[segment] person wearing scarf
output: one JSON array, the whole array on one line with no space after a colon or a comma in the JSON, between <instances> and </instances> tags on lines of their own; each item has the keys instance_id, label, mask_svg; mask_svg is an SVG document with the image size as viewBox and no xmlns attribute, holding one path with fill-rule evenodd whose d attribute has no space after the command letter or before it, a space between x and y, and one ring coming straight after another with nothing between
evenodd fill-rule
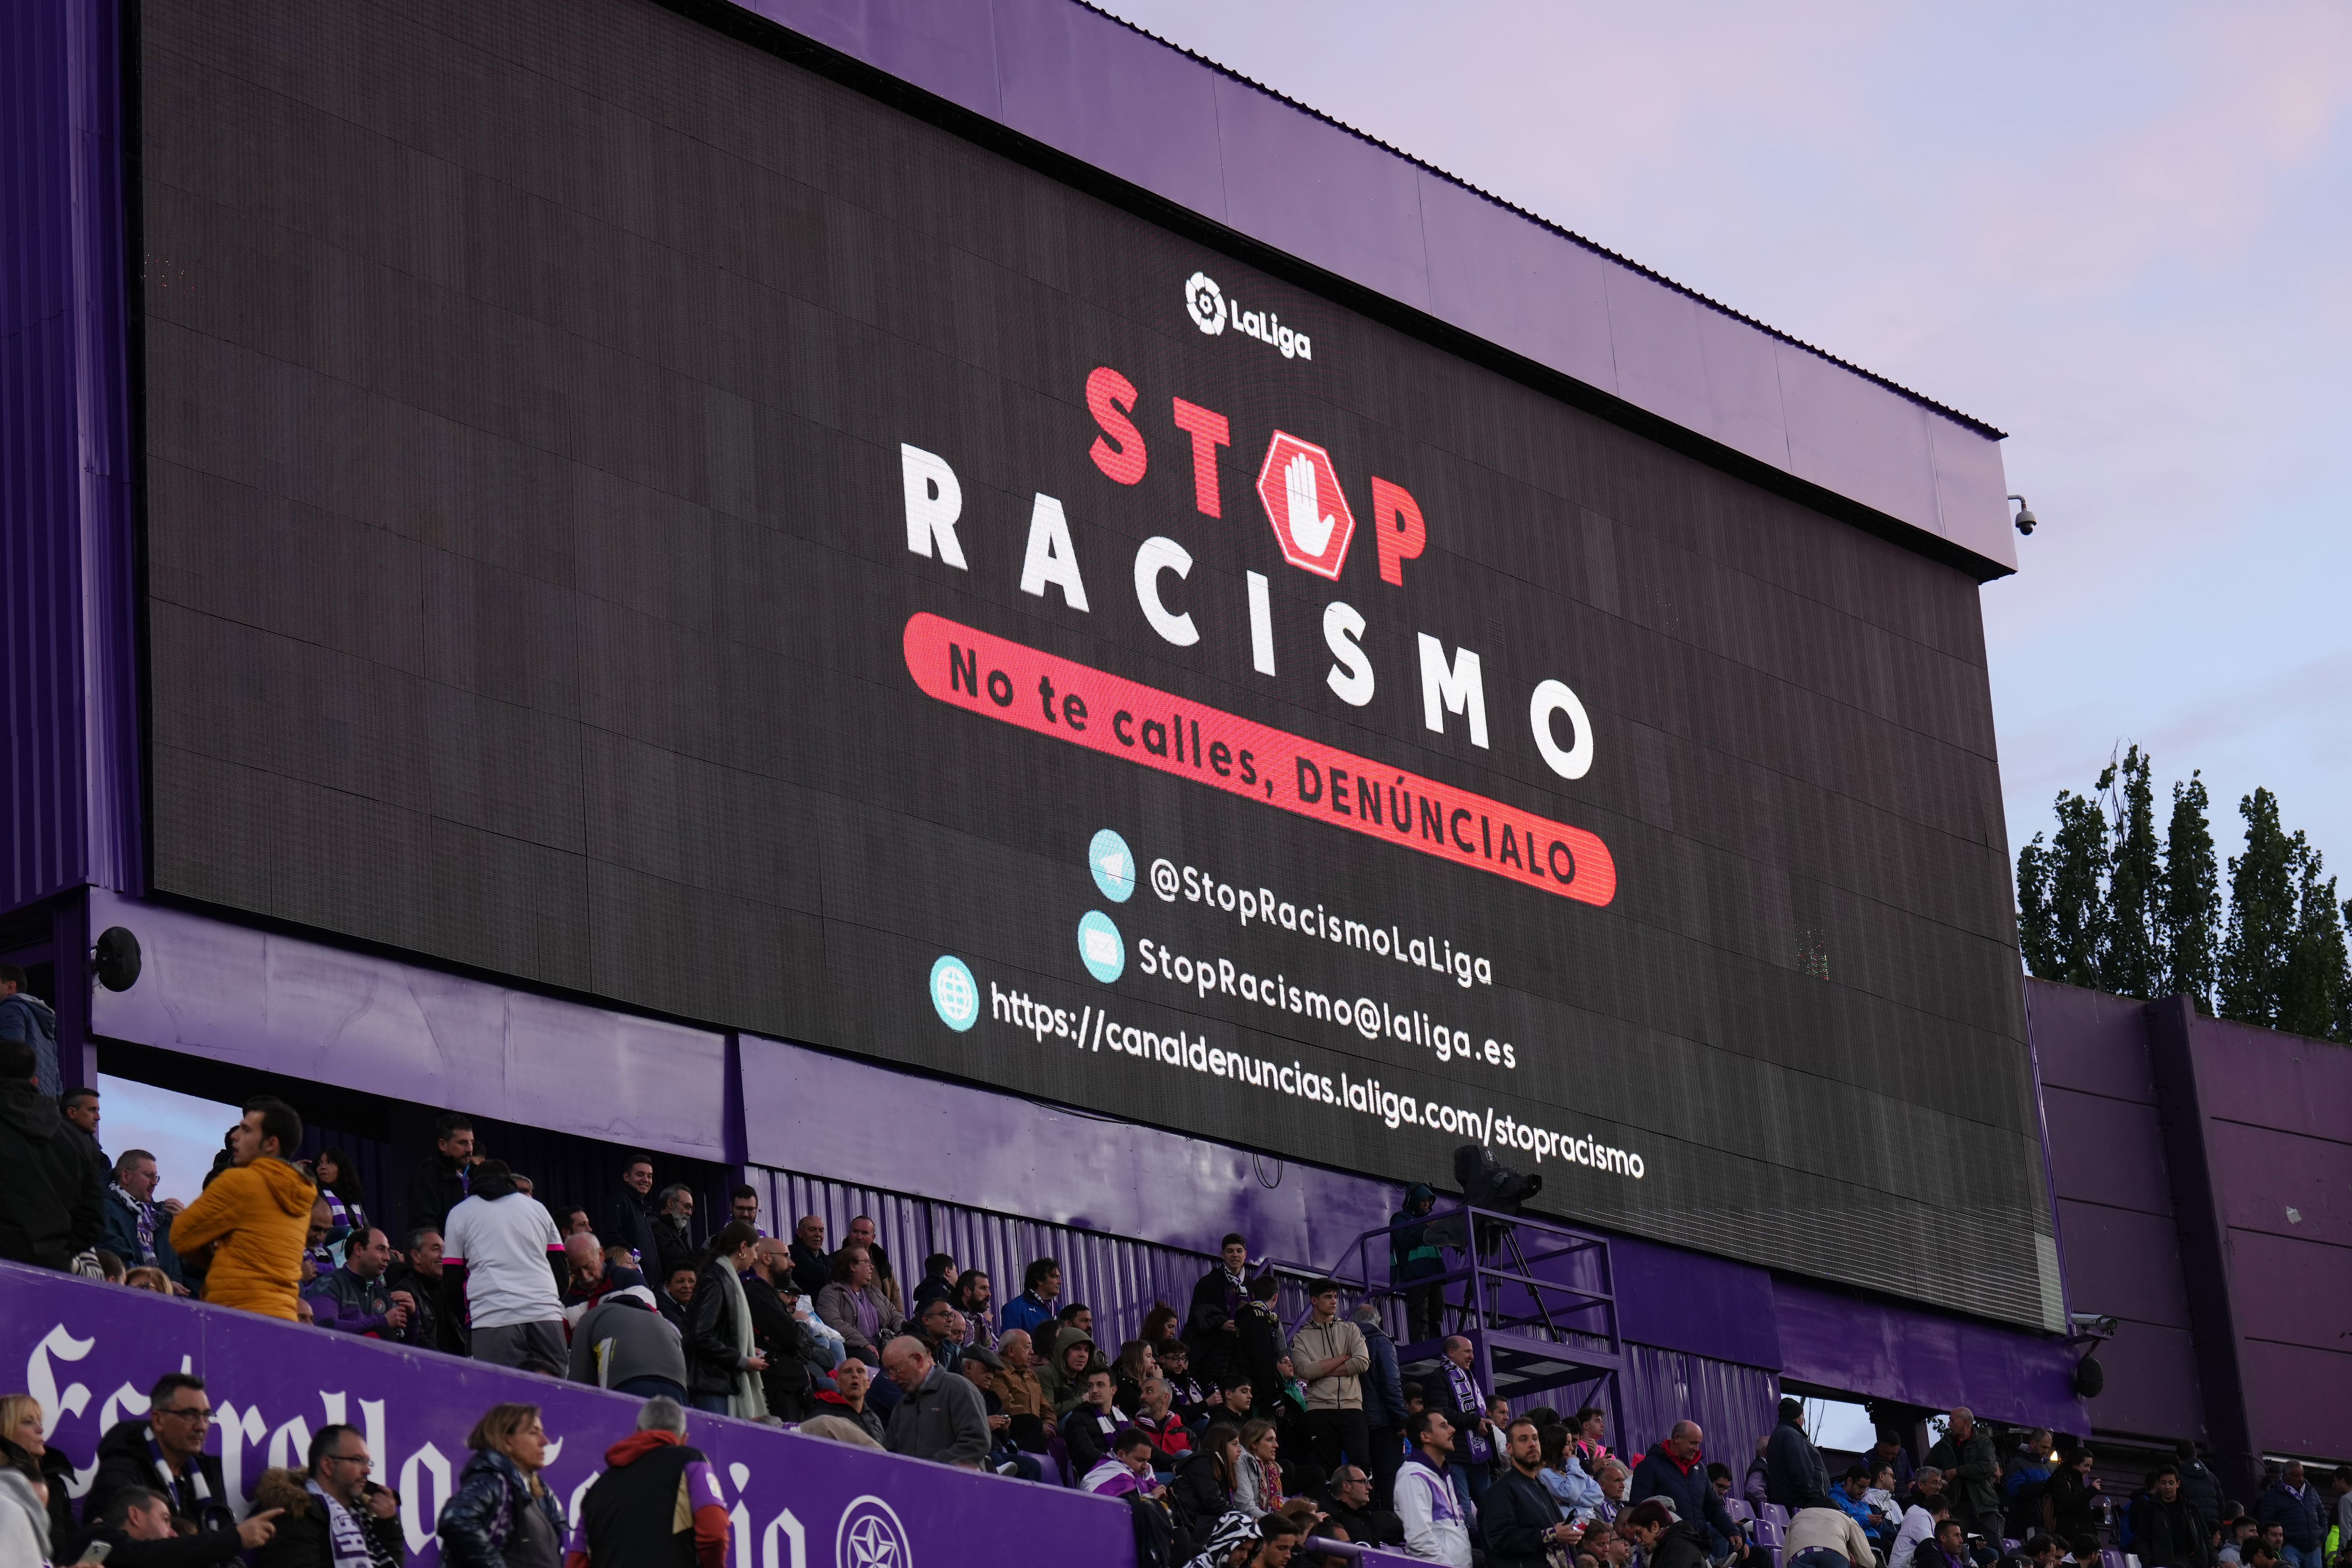
<instances>
[{"instance_id":1,"label":"person wearing scarf","mask_svg":"<svg viewBox=\"0 0 2352 1568\"><path fill-rule=\"evenodd\" d=\"M761 1237L755 1226L733 1220L710 1239L698 1271L686 1333L691 1401L695 1408L762 1422L769 1416L761 1378L768 1364L757 1346L751 1312L740 1279L741 1270L751 1268Z\"/></svg>"},{"instance_id":2,"label":"person wearing scarf","mask_svg":"<svg viewBox=\"0 0 2352 1568\"><path fill-rule=\"evenodd\" d=\"M124 1419L109 1429L97 1447L97 1470L85 1499L85 1519L102 1515L113 1493L126 1487L143 1487L163 1492L174 1514L192 1520L203 1530L235 1529L218 1456L204 1452L211 1429L211 1405L203 1378L175 1371L163 1375L149 1391L149 1416Z\"/></svg>"},{"instance_id":3,"label":"person wearing scarf","mask_svg":"<svg viewBox=\"0 0 2352 1568\"><path fill-rule=\"evenodd\" d=\"M1486 1412L1486 1400L1473 1371L1474 1351L1468 1339L1456 1335L1444 1341L1442 1366L1444 1396L1434 1403L1455 1428L1454 1446L1448 1470L1457 1490L1473 1514L1492 1481L1491 1466L1496 1451L1488 1437Z\"/></svg>"},{"instance_id":4,"label":"person wearing scarf","mask_svg":"<svg viewBox=\"0 0 2352 1568\"><path fill-rule=\"evenodd\" d=\"M373 1463L362 1435L356 1427L341 1424L325 1427L310 1439L308 1472L288 1469L265 1471L255 1488L253 1512L279 1508L276 1532L255 1558L256 1568L398 1568L404 1547L397 1494L372 1482Z\"/></svg>"}]
</instances>

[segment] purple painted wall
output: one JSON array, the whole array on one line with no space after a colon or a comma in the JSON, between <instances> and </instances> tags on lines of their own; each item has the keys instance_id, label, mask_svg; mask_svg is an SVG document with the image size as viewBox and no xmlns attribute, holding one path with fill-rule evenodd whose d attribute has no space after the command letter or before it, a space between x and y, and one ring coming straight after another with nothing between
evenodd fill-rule
<instances>
[{"instance_id":1,"label":"purple painted wall","mask_svg":"<svg viewBox=\"0 0 2352 1568\"><path fill-rule=\"evenodd\" d=\"M379 1480L399 1491L411 1563L428 1568L439 1560L430 1528L466 1464L465 1437L482 1410L499 1401L538 1404L551 1440L545 1479L572 1518L608 1446L632 1432L638 1401L591 1388L4 1263L0 1267L0 1384L34 1393L51 1424L49 1441L89 1468L100 1435L115 1421L145 1414L145 1390L164 1372L188 1366L205 1378L217 1417L212 1438L232 1502L241 1514L263 1468L300 1466L312 1430L331 1421L349 1421L366 1436ZM1081 1493L885 1455L696 1413L688 1437L710 1458L735 1526L731 1561L742 1568L796 1568L866 1561L835 1546L863 1519L880 1519L902 1544L892 1563L930 1564L1132 1563L1133 1538L1125 1506Z\"/></svg>"},{"instance_id":2,"label":"purple painted wall","mask_svg":"<svg viewBox=\"0 0 2352 1568\"><path fill-rule=\"evenodd\" d=\"M2029 980L2032 1028L2043 1065L2051 1149L2076 1311L2118 1317L2117 1336L2099 1352L2109 1383L2091 1409L2099 1428L2155 1437L2199 1437L2249 1487L2255 1455L2282 1452L2339 1460L2352 1456L2352 1416L2339 1392L2352 1384L2352 1048L2203 1018L2179 998L2150 1004Z\"/></svg>"},{"instance_id":3,"label":"purple painted wall","mask_svg":"<svg viewBox=\"0 0 2352 1568\"><path fill-rule=\"evenodd\" d=\"M726 1043L722 1035L565 1001L92 891L92 930L121 925L138 936L145 961L140 982L126 992L92 992L92 1029L103 1036L374 1093L707 1160L725 1160Z\"/></svg>"},{"instance_id":4,"label":"purple painted wall","mask_svg":"<svg viewBox=\"0 0 2352 1568\"><path fill-rule=\"evenodd\" d=\"M1985 578L2016 570L1998 433L1756 323L1265 89L1071 0L736 0L747 9L1264 243L1593 387L1747 456L1873 509L1965 556Z\"/></svg>"},{"instance_id":5,"label":"purple painted wall","mask_svg":"<svg viewBox=\"0 0 2352 1568\"><path fill-rule=\"evenodd\" d=\"M88 0L16 0L0 16L0 911L89 882L131 890L142 885L134 663L131 478L118 7Z\"/></svg>"},{"instance_id":6,"label":"purple painted wall","mask_svg":"<svg viewBox=\"0 0 2352 1568\"><path fill-rule=\"evenodd\" d=\"M2095 1420L2106 1429L2155 1436L2205 1437L2203 1406L2155 1087L2147 1058L2144 1004L2092 991L2029 980L2032 1027L2042 1066L2050 1152L2074 1312L2116 1317L2117 1334L2095 1352L2106 1373L2105 1389L2092 1406Z\"/></svg>"},{"instance_id":7,"label":"purple painted wall","mask_svg":"<svg viewBox=\"0 0 2352 1568\"><path fill-rule=\"evenodd\" d=\"M2190 1026L2213 1201L2222 1232L2250 1431L2262 1450L2352 1458L2352 1048L2211 1019L2198 1019Z\"/></svg>"}]
</instances>

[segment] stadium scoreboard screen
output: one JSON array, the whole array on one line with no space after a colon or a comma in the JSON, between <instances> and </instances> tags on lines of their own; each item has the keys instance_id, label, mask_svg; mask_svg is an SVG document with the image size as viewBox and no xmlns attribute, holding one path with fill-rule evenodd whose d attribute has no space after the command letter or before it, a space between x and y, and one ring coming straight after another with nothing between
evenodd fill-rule
<instances>
[{"instance_id":1,"label":"stadium scoreboard screen","mask_svg":"<svg viewBox=\"0 0 2352 1568\"><path fill-rule=\"evenodd\" d=\"M1444 1184L1465 1142L1544 1176L1547 1211L2025 1322L2048 1322L2055 1298L1975 583L1965 574L1760 488L830 78L640 0L503 0L478 6L147 0L140 62L153 877L163 891L720 1025L784 1037L1349 1169Z\"/></svg>"}]
</instances>

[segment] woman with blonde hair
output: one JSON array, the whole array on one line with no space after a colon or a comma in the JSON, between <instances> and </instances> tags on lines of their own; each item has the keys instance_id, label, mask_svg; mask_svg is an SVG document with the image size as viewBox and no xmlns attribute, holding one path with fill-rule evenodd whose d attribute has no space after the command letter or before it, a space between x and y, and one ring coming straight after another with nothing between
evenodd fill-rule
<instances>
[{"instance_id":1,"label":"woman with blonde hair","mask_svg":"<svg viewBox=\"0 0 2352 1568\"><path fill-rule=\"evenodd\" d=\"M1254 1417L1240 1428L1241 1453L1234 1478L1234 1507L1255 1519L1278 1509L1284 1500L1278 1458L1278 1430L1272 1421Z\"/></svg>"},{"instance_id":2,"label":"woman with blonde hair","mask_svg":"<svg viewBox=\"0 0 2352 1568\"><path fill-rule=\"evenodd\" d=\"M161 1268L150 1265L144 1265L128 1270L122 1283L129 1287L168 1296L174 1294L169 1279Z\"/></svg>"},{"instance_id":3,"label":"woman with blonde hair","mask_svg":"<svg viewBox=\"0 0 2352 1568\"><path fill-rule=\"evenodd\" d=\"M62 1451L48 1447L45 1440L45 1414L38 1399L26 1392L0 1396L0 1467L15 1470L30 1482L46 1483L51 1543L61 1544L71 1538L75 1527L68 1487L73 1472L71 1462Z\"/></svg>"},{"instance_id":4,"label":"woman with blonde hair","mask_svg":"<svg viewBox=\"0 0 2352 1568\"><path fill-rule=\"evenodd\" d=\"M539 1478L547 1458L547 1437L536 1405L500 1403L483 1414L467 1440L472 1454L453 1496L443 1509L437 1529L443 1563L449 1568L562 1568L565 1524L561 1503Z\"/></svg>"}]
</instances>

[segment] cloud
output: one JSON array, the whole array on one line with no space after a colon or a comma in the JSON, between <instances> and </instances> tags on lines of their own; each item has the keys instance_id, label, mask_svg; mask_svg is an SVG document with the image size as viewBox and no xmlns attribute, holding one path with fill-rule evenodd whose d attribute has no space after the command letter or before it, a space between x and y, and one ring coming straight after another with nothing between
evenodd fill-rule
<instances>
[{"instance_id":1,"label":"cloud","mask_svg":"<svg viewBox=\"0 0 2352 1568\"><path fill-rule=\"evenodd\" d=\"M2202 768L2221 802L2266 782L2322 844L2352 858L2341 674L2352 646L2340 586L2352 577L2352 401L2341 391L2352 326L2343 267L2352 235L2352 11L2288 0L2226 7L2000 5L1961 8L1353 5L1114 0L1120 14L1811 342L2009 429L2008 477L2043 517L2017 576L1985 591L1986 632L2014 840L2029 837L2060 782L2086 786L2119 736L2158 746L2159 768Z\"/></svg>"}]
</instances>

